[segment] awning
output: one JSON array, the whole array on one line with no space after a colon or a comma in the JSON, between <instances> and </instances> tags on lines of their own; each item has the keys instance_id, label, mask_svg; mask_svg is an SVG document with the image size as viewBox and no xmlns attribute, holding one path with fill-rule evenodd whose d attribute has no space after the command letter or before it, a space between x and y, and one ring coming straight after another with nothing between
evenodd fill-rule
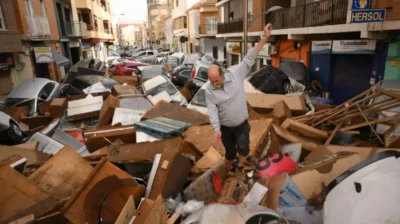
<instances>
[{"instance_id":1,"label":"awning","mask_svg":"<svg viewBox=\"0 0 400 224\"><path fill-rule=\"evenodd\" d=\"M57 52L53 49L52 50L52 54L53 60L58 66L59 67L63 67L70 64L70 60Z\"/></svg>"}]
</instances>

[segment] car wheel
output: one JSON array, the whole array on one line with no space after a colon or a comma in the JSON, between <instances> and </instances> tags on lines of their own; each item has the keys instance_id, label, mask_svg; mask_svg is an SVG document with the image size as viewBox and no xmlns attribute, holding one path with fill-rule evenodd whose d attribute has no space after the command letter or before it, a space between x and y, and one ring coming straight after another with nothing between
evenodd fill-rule
<instances>
[{"instance_id":1,"label":"car wheel","mask_svg":"<svg viewBox=\"0 0 400 224\"><path fill-rule=\"evenodd\" d=\"M8 133L9 137L13 139L14 140L22 139L23 138L23 134L19 127L16 123L12 122L10 122L10 128L8 129Z\"/></svg>"},{"instance_id":2,"label":"car wheel","mask_svg":"<svg viewBox=\"0 0 400 224\"><path fill-rule=\"evenodd\" d=\"M294 91L293 87L291 86L290 82L284 82L283 85L283 90L284 94L286 94L293 93Z\"/></svg>"}]
</instances>

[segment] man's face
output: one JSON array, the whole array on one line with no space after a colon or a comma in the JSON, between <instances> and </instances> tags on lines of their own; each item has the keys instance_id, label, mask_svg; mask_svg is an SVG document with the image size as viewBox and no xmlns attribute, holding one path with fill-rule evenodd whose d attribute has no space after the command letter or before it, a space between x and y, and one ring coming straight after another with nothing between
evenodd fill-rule
<instances>
[{"instance_id":1,"label":"man's face","mask_svg":"<svg viewBox=\"0 0 400 224\"><path fill-rule=\"evenodd\" d=\"M220 72L217 66L212 66L209 70L208 72L209 78L210 83L215 87L219 89L221 89L223 88L224 80L224 74Z\"/></svg>"}]
</instances>

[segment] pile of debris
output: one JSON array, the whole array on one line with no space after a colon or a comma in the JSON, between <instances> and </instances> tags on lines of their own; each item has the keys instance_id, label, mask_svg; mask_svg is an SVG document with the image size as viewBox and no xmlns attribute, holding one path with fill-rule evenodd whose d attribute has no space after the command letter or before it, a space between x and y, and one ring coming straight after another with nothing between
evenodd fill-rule
<instances>
[{"instance_id":1,"label":"pile of debris","mask_svg":"<svg viewBox=\"0 0 400 224\"><path fill-rule=\"evenodd\" d=\"M397 178L395 184L389 182L391 187L399 183L400 163L395 159L400 156L399 115L389 110L400 106L400 92L374 87L339 106L310 113L304 95L277 95L258 93L247 93L250 130L250 152L244 169L236 172L227 172L224 166L225 149L220 139L212 145L210 138L213 133L207 115L176 104L160 101L154 105L146 96L138 94L136 88L130 85L114 85L111 91L56 99L41 105L39 109L40 116L30 117L19 108L8 108L7 111L31 137L26 143L12 146L0 146L0 223L135 223L158 224L169 223L292 223L323 223L323 214L326 223L349 223L354 214L360 222L380 220L388 221L395 217L396 211L375 212L369 215L369 210L380 211L384 200L388 208L395 208L399 198L398 194L386 196L373 192L368 175L377 183L379 176L389 169L384 164L394 164L393 173L381 178ZM366 142L363 132L371 132L377 143ZM368 210L356 206L366 200L369 205ZM384 134L379 134L376 125L386 126ZM368 166L383 160L386 162L376 167ZM352 197L351 202L340 202L345 197ZM319 108L326 106L314 105Z\"/></svg>"}]
</instances>

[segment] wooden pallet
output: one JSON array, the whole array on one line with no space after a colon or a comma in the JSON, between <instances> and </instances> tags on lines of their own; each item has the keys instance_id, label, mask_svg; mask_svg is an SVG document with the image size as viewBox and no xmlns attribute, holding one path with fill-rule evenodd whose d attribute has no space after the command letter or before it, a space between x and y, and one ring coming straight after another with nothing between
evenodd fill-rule
<instances>
[{"instance_id":1,"label":"wooden pallet","mask_svg":"<svg viewBox=\"0 0 400 224\"><path fill-rule=\"evenodd\" d=\"M193 124L191 124L182 122L162 117L158 117L154 118L139 122L134 124L135 129L160 138L164 139L169 138L174 135L178 135L182 133L189 127Z\"/></svg>"}]
</instances>

